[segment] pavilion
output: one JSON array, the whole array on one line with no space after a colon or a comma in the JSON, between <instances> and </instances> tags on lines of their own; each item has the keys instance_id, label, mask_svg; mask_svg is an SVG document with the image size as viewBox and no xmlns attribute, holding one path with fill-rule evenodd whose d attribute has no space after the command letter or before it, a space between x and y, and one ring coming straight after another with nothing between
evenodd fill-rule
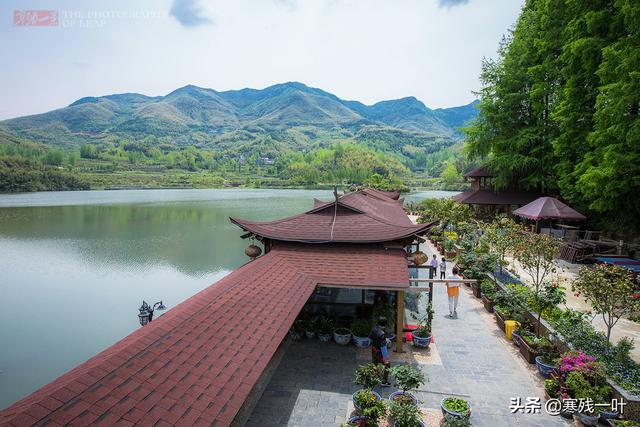
<instances>
[{"instance_id":1,"label":"pavilion","mask_svg":"<svg viewBox=\"0 0 640 427\"><path fill-rule=\"evenodd\" d=\"M496 175L485 167L481 166L465 174L464 177L471 180L471 188L468 190L453 196L452 199L461 203L470 205L479 212L483 212L489 215L502 212L509 214L515 209L531 202L540 196L538 193L529 191L519 191L511 189L495 190L493 183L493 179Z\"/></svg>"},{"instance_id":2,"label":"pavilion","mask_svg":"<svg viewBox=\"0 0 640 427\"><path fill-rule=\"evenodd\" d=\"M246 232L242 237L256 239L264 245L264 254L245 264L224 278L173 308L168 312L35 392L0 412L0 425L114 425L243 425L251 411L250 401L263 390L266 375L295 319L318 287L383 291L395 294L398 336L402 337L404 291L409 288L409 272L406 248L429 228L431 224L414 225L404 212L399 194L366 189L339 197L329 202L315 201L315 207L307 212L280 220L259 222L230 218ZM402 350L402 339L397 339L397 350Z\"/></svg>"}]
</instances>

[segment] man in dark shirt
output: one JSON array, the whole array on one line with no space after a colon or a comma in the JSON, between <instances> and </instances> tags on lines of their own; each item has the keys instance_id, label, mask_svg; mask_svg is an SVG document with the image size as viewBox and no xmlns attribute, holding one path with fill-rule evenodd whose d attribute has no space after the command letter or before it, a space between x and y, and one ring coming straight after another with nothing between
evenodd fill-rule
<instances>
[{"instance_id":1,"label":"man in dark shirt","mask_svg":"<svg viewBox=\"0 0 640 427\"><path fill-rule=\"evenodd\" d=\"M384 329L387 324L386 318L381 317L373 328L369 336L372 342L372 362L375 364L384 364L384 369L383 386L389 386L391 385L388 380L388 371L391 364L388 351L388 341Z\"/></svg>"}]
</instances>

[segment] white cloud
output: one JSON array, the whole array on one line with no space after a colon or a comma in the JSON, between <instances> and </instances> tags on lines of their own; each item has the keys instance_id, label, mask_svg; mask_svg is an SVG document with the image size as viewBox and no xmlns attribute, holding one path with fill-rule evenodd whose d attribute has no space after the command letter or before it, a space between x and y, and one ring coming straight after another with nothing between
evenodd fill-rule
<instances>
[{"instance_id":1,"label":"white cloud","mask_svg":"<svg viewBox=\"0 0 640 427\"><path fill-rule=\"evenodd\" d=\"M170 10L170 16L173 16L179 23L185 27L194 27L207 24L211 24L212 20L206 15L202 8L196 0L174 0Z\"/></svg>"}]
</instances>

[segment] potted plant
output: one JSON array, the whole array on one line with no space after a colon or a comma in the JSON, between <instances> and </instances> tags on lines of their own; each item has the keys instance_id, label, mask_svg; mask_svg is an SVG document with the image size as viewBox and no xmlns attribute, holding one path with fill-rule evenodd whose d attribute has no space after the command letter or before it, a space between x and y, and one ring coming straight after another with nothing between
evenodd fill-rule
<instances>
[{"instance_id":1,"label":"potted plant","mask_svg":"<svg viewBox=\"0 0 640 427\"><path fill-rule=\"evenodd\" d=\"M474 296L479 299L481 298L481 293L480 282L478 281L474 281L476 282L472 282L471 285L473 293Z\"/></svg>"},{"instance_id":2,"label":"potted plant","mask_svg":"<svg viewBox=\"0 0 640 427\"><path fill-rule=\"evenodd\" d=\"M305 316L304 321L304 326L305 336L309 339L315 338L316 334L316 328L315 321L316 323L316 318L311 316Z\"/></svg>"},{"instance_id":3,"label":"potted plant","mask_svg":"<svg viewBox=\"0 0 640 427\"><path fill-rule=\"evenodd\" d=\"M450 239L447 238L444 243L444 245L445 257L450 260L454 258L456 254L454 250L454 241Z\"/></svg>"},{"instance_id":4,"label":"potted plant","mask_svg":"<svg viewBox=\"0 0 640 427\"><path fill-rule=\"evenodd\" d=\"M413 390L424 384L427 380L426 376L418 369L410 365L397 365L390 368L390 373L395 379L397 384L401 391L397 391L389 395L389 400L398 403L408 403L416 405L418 401L416 396L408 390Z\"/></svg>"},{"instance_id":5,"label":"potted plant","mask_svg":"<svg viewBox=\"0 0 640 427\"><path fill-rule=\"evenodd\" d=\"M371 346L371 340L369 337L372 327L372 321L365 319L357 319L350 324L353 342L357 346L355 347L364 348Z\"/></svg>"},{"instance_id":6,"label":"potted plant","mask_svg":"<svg viewBox=\"0 0 640 427\"><path fill-rule=\"evenodd\" d=\"M418 324L418 326L415 330L411 332L413 345L418 348L428 348L431 341L432 334L431 329L432 322L434 311L431 304L428 305L426 315L422 317L422 318Z\"/></svg>"},{"instance_id":7,"label":"potted plant","mask_svg":"<svg viewBox=\"0 0 640 427\"><path fill-rule=\"evenodd\" d=\"M557 369L557 364L556 360L560 358L560 352L556 344L546 338L542 338L538 347L538 356L535 357L535 363L540 374L545 378L549 378L553 372Z\"/></svg>"},{"instance_id":8,"label":"potted plant","mask_svg":"<svg viewBox=\"0 0 640 427\"><path fill-rule=\"evenodd\" d=\"M505 321L510 319L510 312L508 308L504 306L496 304L494 307L494 315L498 326L501 331L505 333Z\"/></svg>"},{"instance_id":9,"label":"potted plant","mask_svg":"<svg viewBox=\"0 0 640 427\"><path fill-rule=\"evenodd\" d=\"M606 407L601 411L597 412L593 409L600 408L606 402L611 402L611 396L612 390L606 380L604 369L604 365L582 351L571 351L562 355L557 377L560 383L560 397L563 399L591 400L595 405L580 413L575 413L572 415L586 425L597 425L598 420L616 414L606 410ZM603 412L602 417L599 412Z\"/></svg>"},{"instance_id":10,"label":"potted plant","mask_svg":"<svg viewBox=\"0 0 640 427\"><path fill-rule=\"evenodd\" d=\"M521 354L527 362L532 364L535 363L535 358L537 355L537 350L539 343L540 339L536 337L533 333L527 331L523 331L520 337L520 344L519 349Z\"/></svg>"},{"instance_id":11,"label":"potted plant","mask_svg":"<svg viewBox=\"0 0 640 427\"><path fill-rule=\"evenodd\" d=\"M489 313L493 313L495 302L494 303L495 296L497 292L497 287L492 281L487 279L482 281L481 285L481 297L485 308Z\"/></svg>"},{"instance_id":12,"label":"potted plant","mask_svg":"<svg viewBox=\"0 0 640 427\"><path fill-rule=\"evenodd\" d=\"M334 329L333 334L334 339L337 344L342 345L346 345L350 343L352 338L352 336L351 331L347 328L342 327Z\"/></svg>"},{"instance_id":13,"label":"potted plant","mask_svg":"<svg viewBox=\"0 0 640 427\"><path fill-rule=\"evenodd\" d=\"M462 418L455 417L449 414L446 414L439 427L470 427L471 425L470 421L469 416L461 417Z\"/></svg>"},{"instance_id":14,"label":"potted plant","mask_svg":"<svg viewBox=\"0 0 640 427\"><path fill-rule=\"evenodd\" d=\"M416 405L403 403L391 402L391 416L394 422L394 427L425 427L425 425L421 419L421 409Z\"/></svg>"},{"instance_id":15,"label":"potted plant","mask_svg":"<svg viewBox=\"0 0 640 427\"><path fill-rule=\"evenodd\" d=\"M364 388L357 391L352 395L352 400L355 408L361 413L366 408L370 406L377 400L381 400L381 396L372 389L382 382L384 366L379 364L369 363L358 367L355 372L354 383L363 386Z\"/></svg>"},{"instance_id":16,"label":"potted plant","mask_svg":"<svg viewBox=\"0 0 640 427\"><path fill-rule=\"evenodd\" d=\"M513 316L517 323L517 327L512 333L512 340L513 344L519 347L521 342L521 335L527 332L531 332L532 328L531 322L525 311L521 309L516 311Z\"/></svg>"},{"instance_id":17,"label":"potted plant","mask_svg":"<svg viewBox=\"0 0 640 427\"><path fill-rule=\"evenodd\" d=\"M553 378L547 378L549 379L545 379L544 383L545 393L547 399L553 398L557 398L559 394L560 388L560 386L559 381Z\"/></svg>"},{"instance_id":18,"label":"potted plant","mask_svg":"<svg viewBox=\"0 0 640 427\"><path fill-rule=\"evenodd\" d=\"M315 327L318 337L321 342L328 342L331 340L333 328L333 320L325 315L322 315L317 318L315 323Z\"/></svg>"},{"instance_id":19,"label":"potted plant","mask_svg":"<svg viewBox=\"0 0 640 427\"><path fill-rule=\"evenodd\" d=\"M301 319L296 319L293 324L288 333L291 338L296 341L302 340L303 337L305 333L304 321Z\"/></svg>"},{"instance_id":20,"label":"potted plant","mask_svg":"<svg viewBox=\"0 0 640 427\"><path fill-rule=\"evenodd\" d=\"M347 423L343 423L340 427L377 427L378 424L365 416L360 415L358 416L354 416L349 419Z\"/></svg>"},{"instance_id":21,"label":"potted plant","mask_svg":"<svg viewBox=\"0 0 640 427\"><path fill-rule=\"evenodd\" d=\"M467 418L471 416L471 406L466 400L449 396L442 399L441 404L441 408L444 415L449 415L455 418Z\"/></svg>"}]
</instances>

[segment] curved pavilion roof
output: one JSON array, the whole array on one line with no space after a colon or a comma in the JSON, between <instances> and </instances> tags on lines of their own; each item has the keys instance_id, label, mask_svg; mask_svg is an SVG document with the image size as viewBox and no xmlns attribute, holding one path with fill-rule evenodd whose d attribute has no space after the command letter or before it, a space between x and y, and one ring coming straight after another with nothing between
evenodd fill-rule
<instances>
[{"instance_id":1,"label":"curved pavilion roof","mask_svg":"<svg viewBox=\"0 0 640 427\"><path fill-rule=\"evenodd\" d=\"M229 219L244 230L259 236L273 240L312 243L340 242L345 243L373 243L400 240L424 233L433 224L413 224L404 211L401 201L390 198L376 190L365 189L357 192L347 193L335 201L324 203L316 199L314 209L301 214L273 221L251 221L234 218Z\"/></svg>"}]
</instances>

